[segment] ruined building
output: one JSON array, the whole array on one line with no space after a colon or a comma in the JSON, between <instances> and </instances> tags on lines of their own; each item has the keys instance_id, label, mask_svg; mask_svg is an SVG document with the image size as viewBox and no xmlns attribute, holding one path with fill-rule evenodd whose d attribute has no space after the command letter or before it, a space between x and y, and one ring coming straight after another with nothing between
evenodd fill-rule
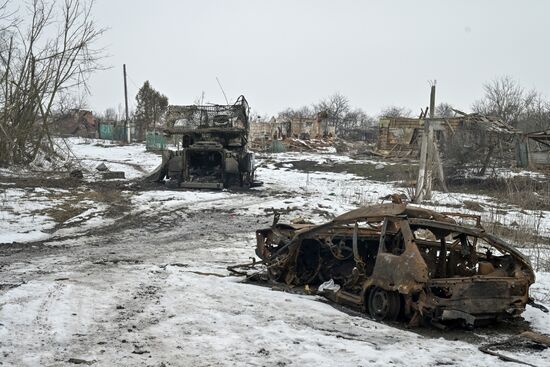
<instances>
[{"instance_id":1,"label":"ruined building","mask_svg":"<svg viewBox=\"0 0 550 367\"><path fill-rule=\"evenodd\" d=\"M464 114L456 117L430 119L434 128L436 138L440 145L444 145L452 140L458 141L462 147L471 148L482 145L487 146L491 140L510 140L521 132L507 123L495 117L472 114ZM417 157L420 149L420 138L423 132L425 118L401 118L381 118L379 124L379 131L377 143L377 150L381 155L399 157Z\"/></svg>"},{"instance_id":2,"label":"ruined building","mask_svg":"<svg viewBox=\"0 0 550 367\"><path fill-rule=\"evenodd\" d=\"M250 131L249 140L256 149L264 150L268 147L275 146L277 141L281 141L283 145L285 140L290 139L308 140L315 139L329 139L335 136L335 130L334 126L330 126L327 119L319 116L311 118L306 117L286 119L279 119L273 118L269 121L265 122L254 122L250 124Z\"/></svg>"}]
</instances>

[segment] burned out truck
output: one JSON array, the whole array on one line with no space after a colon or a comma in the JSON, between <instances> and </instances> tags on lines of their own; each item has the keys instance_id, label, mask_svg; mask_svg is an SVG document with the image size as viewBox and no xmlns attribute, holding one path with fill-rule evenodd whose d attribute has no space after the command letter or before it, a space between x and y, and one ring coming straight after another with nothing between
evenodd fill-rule
<instances>
[{"instance_id":1,"label":"burned out truck","mask_svg":"<svg viewBox=\"0 0 550 367\"><path fill-rule=\"evenodd\" d=\"M271 228L258 230L256 253L263 261L272 280L295 286L306 285L312 288L328 285L322 294L336 302L368 312L375 320L395 320L399 318L408 320L411 326L427 321L442 326L448 323L457 323L469 327L496 320L520 316L529 300L529 287L536 279L528 259L515 248L477 226L459 225L453 216L404 204L389 203L359 208L320 225L304 224L282 224L275 221Z\"/></svg>"},{"instance_id":2,"label":"burned out truck","mask_svg":"<svg viewBox=\"0 0 550 367\"><path fill-rule=\"evenodd\" d=\"M249 115L249 106L244 96L240 96L233 105L207 105L169 106L166 117L168 127L164 130L164 134L169 137L176 137L177 150L164 150L162 164L148 177L159 183L165 183L167 188L192 188L219 189L233 187L250 187L262 184L254 180L254 155L248 149Z\"/></svg>"}]
</instances>

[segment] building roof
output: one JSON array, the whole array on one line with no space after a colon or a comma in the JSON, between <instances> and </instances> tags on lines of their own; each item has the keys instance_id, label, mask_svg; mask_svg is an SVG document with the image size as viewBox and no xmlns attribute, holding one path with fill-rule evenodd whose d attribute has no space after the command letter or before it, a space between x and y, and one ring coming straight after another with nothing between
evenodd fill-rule
<instances>
[{"instance_id":1,"label":"building roof","mask_svg":"<svg viewBox=\"0 0 550 367\"><path fill-rule=\"evenodd\" d=\"M520 130L515 128L508 123L496 117L492 116L487 116L475 113L453 118L462 120L466 124L474 124L480 127L484 130L497 133L510 134L519 134L522 132Z\"/></svg>"}]
</instances>

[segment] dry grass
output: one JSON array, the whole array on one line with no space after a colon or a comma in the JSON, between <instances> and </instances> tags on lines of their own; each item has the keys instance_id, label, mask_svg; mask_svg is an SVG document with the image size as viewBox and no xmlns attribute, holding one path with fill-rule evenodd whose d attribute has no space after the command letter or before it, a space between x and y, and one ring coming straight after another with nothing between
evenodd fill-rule
<instances>
[{"instance_id":1,"label":"dry grass","mask_svg":"<svg viewBox=\"0 0 550 367\"><path fill-rule=\"evenodd\" d=\"M490 216L489 220L483 223L484 228L489 232L494 234L506 240L519 249L530 258L534 269L538 271L550 271L550 238L544 232L545 228L542 227L542 223L543 215L542 211L519 222L514 222L509 225L502 224L503 217L506 213L494 208L490 210Z\"/></svg>"},{"instance_id":2,"label":"dry grass","mask_svg":"<svg viewBox=\"0 0 550 367\"><path fill-rule=\"evenodd\" d=\"M90 191L79 191L68 194L61 192L54 192L49 194L48 197L50 200L60 202L56 205L47 209L35 212L37 214L47 215L55 221L57 225L61 225L70 219L81 214L87 210L93 207L98 203L106 204L109 208L106 214L108 216L114 216L119 215L124 212L119 210L121 206L127 206L126 198L120 190L110 189L112 190Z\"/></svg>"}]
</instances>

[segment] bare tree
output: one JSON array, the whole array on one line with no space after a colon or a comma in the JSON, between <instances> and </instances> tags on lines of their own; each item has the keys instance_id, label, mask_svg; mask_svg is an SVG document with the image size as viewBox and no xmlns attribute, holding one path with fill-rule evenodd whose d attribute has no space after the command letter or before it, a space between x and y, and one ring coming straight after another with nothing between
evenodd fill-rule
<instances>
[{"instance_id":1,"label":"bare tree","mask_svg":"<svg viewBox=\"0 0 550 367\"><path fill-rule=\"evenodd\" d=\"M380 112L379 117L393 118L404 117L410 117L412 116L412 112L409 108L396 106L389 106L385 108Z\"/></svg>"},{"instance_id":2,"label":"bare tree","mask_svg":"<svg viewBox=\"0 0 550 367\"><path fill-rule=\"evenodd\" d=\"M316 105L314 106L314 110L319 113L325 113L328 119L329 123L335 127L336 135L338 135L341 131L343 122L345 117L351 108L348 98L341 94L337 92L331 96L326 99L322 100Z\"/></svg>"},{"instance_id":3,"label":"bare tree","mask_svg":"<svg viewBox=\"0 0 550 367\"><path fill-rule=\"evenodd\" d=\"M475 102L472 107L473 111L482 114L495 116L517 128L521 128L525 131L530 131L549 126L550 111L548 103L534 90L527 91L514 79L508 76L502 76L482 85L486 95L481 99ZM493 156L499 152L502 156L506 150L511 152L514 138L503 136L494 139L494 135L481 131L475 134L479 142L477 150L464 154L463 160L473 164L479 161L479 157L483 157L480 164L479 174L484 175L491 162L495 163Z\"/></svg>"},{"instance_id":4,"label":"bare tree","mask_svg":"<svg viewBox=\"0 0 550 367\"><path fill-rule=\"evenodd\" d=\"M518 123L517 127L526 132L532 132L550 129L550 101L546 100L537 92L536 96L530 100L530 103L526 107L525 111Z\"/></svg>"},{"instance_id":5,"label":"bare tree","mask_svg":"<svg viewBox=\"0 0 550 367\"><path fill-rule=\"evenodd\" d=\"M33 161L40 152L48 151L53 153L52 124L52 113L60 99L73 91L86 90L86 83L90 74L100 68L99 61L103 54L102 49L94 49L93 46L105 30L97 28L91 16L93 1L65 0L31 0L26 7L19 8L11 15L11 19L22 18L21 22L15 22L1 33L0 66L0 164L27 164Z\"/></svg>"},{"instance_id":6,"label":"bare tree","mask_svg":"<svg viewBox=\"0 0 550 367\"><path fill-rule=\"evenodd\" d=\"M107 121L111 121L114 122L118 121L118 116L116 111L114 107L108 107L104 112L102 117Z\"/></svg>"},{"instance_id":7,"label":"bare tree","mask_svg":"<svg viewBox=\"0 0 550 367\"><path fill-rule=\"evenodd\" d=\"M53 108L56 114L62 115L76 109L77 110L89 108L85 93L78 93L66 90L62 90L57 97Z\"/></svg>"},{"instance_id":8,"label":"bare tree","mask_svg":"<svg viewBox=\"0 0 550 367\"><path fill-rule=\"evenodd\" d=\"M345 115L341 124L340 129L339 135L341 138L353 140L363 140L367 139L369 129L376 125L377 121L372 117L368 115L360 108L357 108L350 111ZM371 128L370 133L371 138L373 132Z\"/></svg>"},{"instance_id":9,"label":"bare tree","mask_svg":"<svg viewBox=\"0 0 550 367\"><path fill-rule=\"evenodd\" d=\"M342 129L346 129L367 128L376 125L376 120L372 117L368 115L360 108L357 108L350 111L344 116L342 125Z\"/></svg>"},{"instance_id":10,"label":"bare tree","mask_svg":"<svg viewBox=\"0 0 550 367\"><path fill-rule=\"evenodd\" d=\"M453 117L454 115L453 106L447 103L441 103L436 106L435 111L435 115L436 117L445 118Z\"/></svg>"},{"instance_id":11,"label":"bare tree","mask_svg":"<svg viewBox=\"0 0 550 367\"><path fill-rule=\"evenodd\" d=\"M508 76L503 76L494 79L490 82L484 84L483 87L485 93L484 97L473 104L472 109L475 112L487 115L493 115L515 126L526 109L536 96L538 94L534 91L526 92L519 82Z\"/></svg>"},{"instance_id":12,"label":"bare tree","mask_svg":"<svg viewBox=\"0 0 550 367\"><path fill-rule=\"evenodd\" d=\"M294 109L295 108L288 108L285 110L278 113L278 115L277 119L282 120L289 120L297 118L311 118L315 117L316 114L314 110L308 106L302 106L302 107Z\"/></svg>"}]
</instances>

